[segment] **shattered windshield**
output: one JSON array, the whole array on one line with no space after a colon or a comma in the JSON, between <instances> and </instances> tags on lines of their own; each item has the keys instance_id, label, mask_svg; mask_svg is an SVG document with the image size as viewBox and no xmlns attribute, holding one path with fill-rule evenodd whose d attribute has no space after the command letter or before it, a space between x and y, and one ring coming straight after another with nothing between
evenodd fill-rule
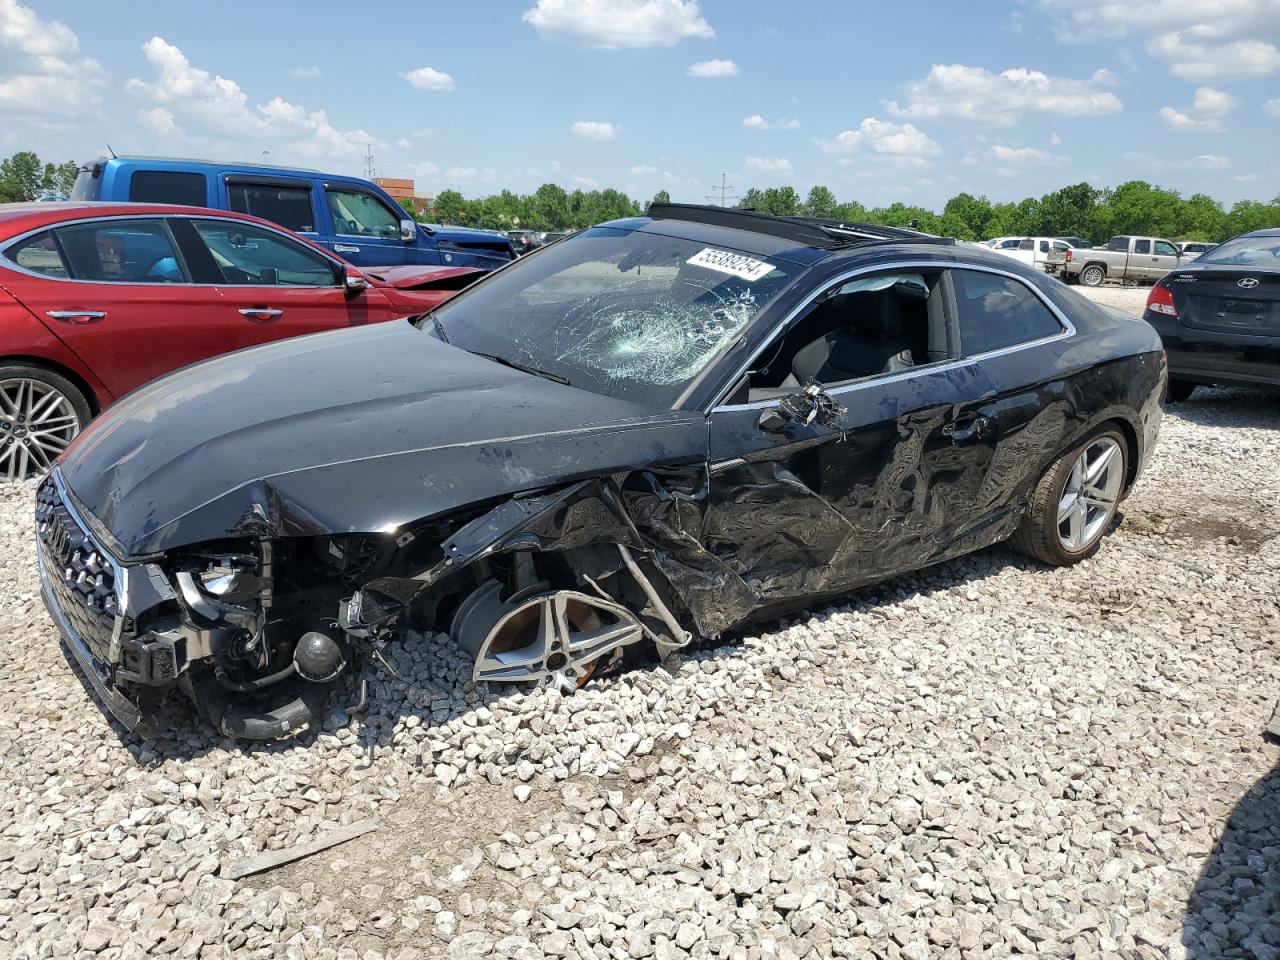
<instances>
[{"instance_id":1,"label":"shattered windshield","mask_svg":"<svg viewBox=\"0 0 1280 960\"><path fill-rule=\"evenodd\" d=\"M602 394L643 403L671 406L688 386L737 337L802 268L764 256L661 235L603 227L585 231L505 269L471 291L440 306L424 329L435 329L453 345Z\"/></svg>"}]
</instances>

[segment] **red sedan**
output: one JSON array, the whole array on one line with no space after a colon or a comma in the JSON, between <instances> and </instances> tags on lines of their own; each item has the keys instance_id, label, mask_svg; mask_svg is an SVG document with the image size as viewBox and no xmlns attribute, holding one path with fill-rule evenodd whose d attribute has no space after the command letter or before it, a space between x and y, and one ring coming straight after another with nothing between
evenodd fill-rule
<instances>
[{"instance_id":1,"label":"red sedan","mask_svg":"<svg viewBox=\"0 0 1280 960\"><path fill-rule=\"evenodd\" d=\"M146 204L37 203L0 205L0 479L18 479L43 473L91 417L140 384L183 366L236 349L308 333L389 320L430 310L479 275L473 268L406 267L361 270L282 228L255 217L200 208Z\"/></svg>"}]
</instances>

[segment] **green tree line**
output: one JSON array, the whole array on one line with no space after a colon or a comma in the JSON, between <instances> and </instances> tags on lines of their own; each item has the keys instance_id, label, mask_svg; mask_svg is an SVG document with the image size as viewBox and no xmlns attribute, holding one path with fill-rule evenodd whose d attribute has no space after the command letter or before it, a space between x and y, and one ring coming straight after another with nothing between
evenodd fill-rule
<instances>
[{"instance_id":1,"label":"green tree line","mask_svg":"<svg viewBox=\"0 0 1280 960\"><path fill-rule=\"evenodd\" d=\"M69 195L78 172L78 165L74 160L61 163L42 162L36 153L29 151L22 151L0 161L0 202L30 201L47 194Z\"/></svg>"},{"instance_id":2,"label":"green tree line","mask_svg":"<svg viewBox=\"0 0 1280 960\"><path fill-rule=\"evenodd\" d=\"M1098 244L1117 234L1153 235L1175 240L1220 241L1239 233L1280 225L1280 196L1269 202L1239 201L1228 208L1202 192L1184 198L1179 192L1136 179L1104 190L1083 182L1016 202L992 202L987 197L961 193L949 199L940 211L900 202L871 209L856 201L839 201L829 188L815 185L804 198L791 186L747 190L737 206L783 216L809 216L919 229L928 233L975 241L996 236L1078 236ZM644 213L648 206L612 189L570 192L554 184L544 184L532 194L503 193L470 200L453 190L443 191L423 216L431 221L497 229L565 230ZM649 202L668 202L665 190Z\"/></svg>"}]
</instances>

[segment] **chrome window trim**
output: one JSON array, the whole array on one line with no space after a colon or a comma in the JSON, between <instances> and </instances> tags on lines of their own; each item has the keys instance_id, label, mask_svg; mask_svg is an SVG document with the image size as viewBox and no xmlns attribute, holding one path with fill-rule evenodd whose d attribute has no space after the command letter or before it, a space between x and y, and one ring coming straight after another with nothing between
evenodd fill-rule
<instances>
[{"instance_id":1,"label":"chrome window trim","mask_svg":"<svg viewBox=\"0 0 1280 960\"><path fill-rule=\"evenodd\" d=\"M117 220L217 220L229 223L240 223L274 233L294 243L300 242L298 235L270 224L242 221L238 217L224 216L227 212L211 208L207 214L162 214L154 213L132 214L114 214L62 220L42 225L8 239L0 248L3 268L37 279L76 284L117 284L123 286L143 286L149 289L166 287L255 289L268 290L291 289L330 289L330 285L318 286L304 286L255 284L197 283L192 282L145 284L107 280L83 280L67 277L52 277L22 267L8 256L9 248L37 234L66 226ZM344 270L351 265L321 249L302 243L305 249L330 263L334 267ZM335 282L331 288L342 289L342 283Z\"/></svg>"},{"instance_id":2,"label":"chrome window trim","mask_svg":"<svg viewBox=\"0 0 1280 960\"><path fill-rule=\"evenodd\" d=\"M886 375L879 375L837 385L826 392L833 395L849 393L871 386L895 382L970 365L978 361L997 357L1054 342L1073 336L1077 330L1066 315L1033 284L1015 273L994 267L957 260L908 260L887 264L881 263L860 267L837 275L808 296L782 319L730 379L716 402L711 405L709 412L757 409L777 404L777 398L726 405L722 401L746 373L753 359L773 344L801 313L826 291L859 276L871 273L889 273L908 268L955 269L971 270L992 274L1016 281L1031 291L1060 323L1064 328L1056 334L967 357L933 363Z\"/></svg>"}]
</instances>

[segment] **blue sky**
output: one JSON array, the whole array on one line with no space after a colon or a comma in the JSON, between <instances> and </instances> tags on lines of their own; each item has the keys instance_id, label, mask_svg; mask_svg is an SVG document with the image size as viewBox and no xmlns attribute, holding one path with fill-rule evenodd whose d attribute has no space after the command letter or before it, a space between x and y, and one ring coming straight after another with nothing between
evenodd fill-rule
<instances>
[{"instance_id":1,"label":"blue sky","mask_svg":"<svg viewBox=\"0 0 1280 960\"><path fill-rule=\"evenodd\" d=\"M614 186L642 199L664 188L677 200L703 201L724 172L738 193L751 186L827 184L839 197L877 206L897 200L936 207L961 189L1000 200L1036 195L1085 179L1103 187L1136 178L1229 201L1280 195L1280 0L984 0L980 3L710 0L507 0L343 4L225 0L217 4L0 0L0 153L32 148L47 159L91 159L104 151L247 159L361 173L368 142L380 175L414 177L421 192L456 188L471 196L554 181L568 187Z\"/></svg>"}]
</instances>

